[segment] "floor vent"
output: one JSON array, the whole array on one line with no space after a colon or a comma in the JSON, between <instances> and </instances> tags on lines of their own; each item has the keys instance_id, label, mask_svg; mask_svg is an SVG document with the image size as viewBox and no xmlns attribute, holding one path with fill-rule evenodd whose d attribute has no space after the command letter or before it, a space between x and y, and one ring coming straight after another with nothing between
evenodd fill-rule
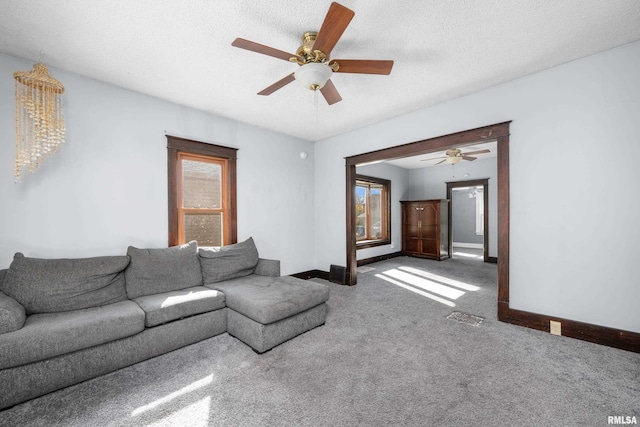
<instances>
[{"instance_id":1,"label":"floor vent","mask_svg":"<svg viewBox=\"0 0 640 427\"><path fill-rule=\"evenodd\" d=\"M455 320L459 322L469 324L473 326L479 326L485 318L465 313L454 311L446 318Z\"/></svg>"}]
</instances>

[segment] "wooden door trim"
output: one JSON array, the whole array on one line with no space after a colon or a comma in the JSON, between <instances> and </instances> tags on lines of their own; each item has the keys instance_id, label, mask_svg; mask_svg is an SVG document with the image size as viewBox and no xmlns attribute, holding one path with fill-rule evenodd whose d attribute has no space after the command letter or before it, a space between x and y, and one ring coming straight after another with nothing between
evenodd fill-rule
<instances>
[{"instance_id":1,"label":"wooden door trim","mask_svg":"<svg viewBox=\"0 0 640 427\"><path fill-rule=\"evenodd\" d=\"M509 128L511 121L436 137L388 148L351 156L345 158L346 174L346 223L347 283L354 286L357 282L357 265L355 245L355 216L354 193L356 170L356 165L421 155L453 148L462 147L479 143L497 140L498 152L498 203L499 207L498 224L499 233L498 238L498 248L499 252L498 261L498 284L507 287L503 292L508 295L508 240L509 236L508 223L508 206L509 202L508 183ZM507 265L501 265L502 250L507 250L507 255L503 258ZM502 205L506 205L506 210L500 210ZM501 229L506 219L506 229ZM506 169L501 172L501 167Z\"/></svg>"},{"instance_id":2,"label":"wooden door trim","mask_svg":"<svg viewBox=\"0 0 640 427\"><path fill-rule=\"evenodd\" d=\"M489 213L488 204L489 206L488 184L489 178L479 179L462 181L448 182L446 183L447 189L446 191L447 197L450 201L448 215L449 252L449 258L452 258L452 245L453 241L452 230L452 209L453 205L452 200L452 190L455 188L477 186L483 186L483 203L484 217L483 221L484 225L483 246L483 262L489 262L489 223L488 219Z\"/></svg>"}]
</instances>

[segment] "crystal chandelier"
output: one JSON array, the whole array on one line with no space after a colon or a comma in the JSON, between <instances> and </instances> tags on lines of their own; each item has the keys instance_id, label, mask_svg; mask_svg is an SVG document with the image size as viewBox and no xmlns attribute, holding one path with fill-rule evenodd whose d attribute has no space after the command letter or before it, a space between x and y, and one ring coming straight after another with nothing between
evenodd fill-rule
<instances>
[{"instance_id":1,"label":"crystal chandelier","mask_svg":"<svg viewBox=\"0 0 640 427\"><path fill-rule=\"evenodd\" d=\"M47 67L41 63L36 63L32 71L18 71L13 74L16 81L15 86L16 110L16 155L14 172L17 183L24 168L28 168L29 172L34 172L49 156L56 152L59 145L65 141L66 131L61 98L65 88L60 82L49 75Z\"/></svg>"}]
</instances>

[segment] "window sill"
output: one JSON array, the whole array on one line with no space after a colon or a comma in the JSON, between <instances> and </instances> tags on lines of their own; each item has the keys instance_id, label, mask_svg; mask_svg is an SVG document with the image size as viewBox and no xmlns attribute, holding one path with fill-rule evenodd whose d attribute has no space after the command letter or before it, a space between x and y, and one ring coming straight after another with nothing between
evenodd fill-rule
<instances>
[{"instance_id":1,"label":"window sill","mask_svg":"<svg viewBox=\"0 0 640 427\"><path fill-rule=\"evenodd\" d=\"M387 245L391 244L391 240L389 239L383 239L381 240L366 240L360 241L356 243L356 249L361 249L379 246Z\"/></svg>"}]
</instances>

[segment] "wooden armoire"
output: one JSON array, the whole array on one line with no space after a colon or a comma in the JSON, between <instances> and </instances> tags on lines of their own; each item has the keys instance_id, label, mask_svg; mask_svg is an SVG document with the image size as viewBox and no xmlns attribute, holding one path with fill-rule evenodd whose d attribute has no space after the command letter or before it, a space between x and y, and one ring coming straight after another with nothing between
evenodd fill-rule
<instances>
[{"instance_id":1,"label":"wooden armoire","mask_svg":"<svg viewBox=\"0 0 640 427\"><path fill-rule=\"evenodd\" d=\"M401 201L402 209L402 252L407 255L442 260L449 257L449 239L448 232L449 200L429 200Z\"/></svg>"}]
</instances>

